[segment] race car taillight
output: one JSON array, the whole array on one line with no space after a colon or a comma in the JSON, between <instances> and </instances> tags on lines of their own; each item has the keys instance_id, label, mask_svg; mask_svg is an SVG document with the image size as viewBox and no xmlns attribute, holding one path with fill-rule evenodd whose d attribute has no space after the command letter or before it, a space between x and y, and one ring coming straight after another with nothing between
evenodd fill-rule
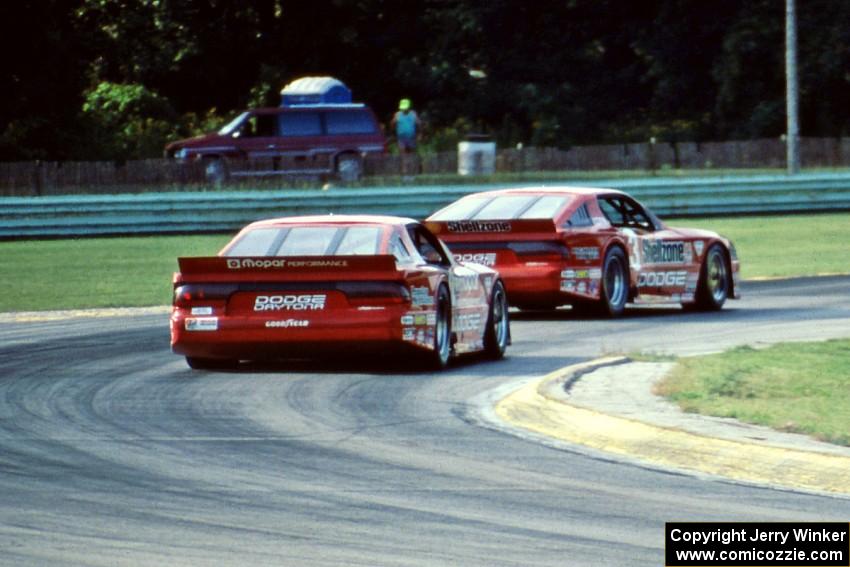
<instances>
[{"instance_id":1,"label":"race car taillight","mask_svg":"<svg viewBox=\"0 0 850 567\"><path fill-rule=\"evenodd\" d=\"M237 286L230 284L186 284L176 287L174 293L173 305L181 307L187 307L199 301L206 301L227 300L229 296L237 290Z\"/></svg>"},{"instance_id":2,"label":"race car taillight","mask_svg":"<svg viewBox=\"0 0 850 567\"><path fill-rule=\"evenodd\" d=\"M411 299L410 292L406 286L396 282L347 282L338 284L337 288L344 293L352 305L379 304L398 304L409 303Z\"/></svg>"},{"instance_id":3,"label":"race car taillight","mask_svg":"<svg viewBox=\"0 0 850 567\"><path fill-rule=\"evenodd\" d=\"M569 257L568 247L562 242L545 240L547 241L527 241L511 242L506 246L515 253L520 258L531 256L538 257L549 257L553 259L561 259Z\"/></svg>"}]
</instances>

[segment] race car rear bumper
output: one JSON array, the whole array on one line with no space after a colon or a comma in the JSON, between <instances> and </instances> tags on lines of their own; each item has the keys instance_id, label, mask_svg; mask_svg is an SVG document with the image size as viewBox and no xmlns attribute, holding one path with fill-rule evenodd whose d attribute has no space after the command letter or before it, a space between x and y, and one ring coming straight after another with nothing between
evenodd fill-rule
<instances>
[{"instance_id":1,"label":"race car rear bumper","mask_svg":"<svg viewBox=\"0 0 850 567\"><path fill-rule=\"evenodd\" d=\"M345 314L326 314L320 318L295 314L275 317L213 315L200 317L193 316L184 309L174 308L171 319L171 346L174 353L191 357L231 359L265 359L298 356L313 356L324 353L329 353L400 350L433 350L435 317L424 311L411 312L407 306L390 306L384 309L364 310L346 310Z\"/></svg>"}]
</instances>

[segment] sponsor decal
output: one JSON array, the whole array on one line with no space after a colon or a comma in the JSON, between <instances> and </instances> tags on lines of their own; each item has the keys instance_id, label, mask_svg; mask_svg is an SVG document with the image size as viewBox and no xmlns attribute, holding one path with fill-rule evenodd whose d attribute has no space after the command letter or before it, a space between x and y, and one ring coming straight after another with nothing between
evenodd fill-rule
<instances>
[{"instance_id":1,"label":"sponsor decal","mask_svg":"<svg viewBox=\"0 0 850 567\"><path fill-rule=\"evenodd\" d=\"M588 292L591 295L597 295L599 288L599 281L597 280L593 280L589 283Z\"/></svg>"},{"instance_id":2,"label":"sponsor decal","mask_svg":"<svg viewBox=\"0 0 850 567\"><path fill-rule=\"evenodd\" d=\"M703 252L705 243L703 242L705 241L696 241L693 243L694 249L695 251L697 256L701 256Z\"/></svg>"},{"instance_id":3,"label":"sponsor decal","mask_svg":"<svg viewBox=\"0 0 850 567\"><path fill-rule=\"evenodd\" d=\"M265 327L270 328L280 328L303 327L307 327L310 325L310 321L306 320L286 319L288 320L282 320L268 321L265 323Z\"/></svg>"},{"instance_id":4,"label":"sponsor decal","mask_svg":"<svg viewBox=\"0 0 850 567\"><path fill-rule=\"evenodd\" d=\"M290 294L288 295L260 295L256 296L254 306L254 311L309 311L324 310L327 296L324 294Z\"/></svg>"},{"instance_id":5,"label":"sponsor decal","mask_svg":"<svg viewBox=\"0 0 850 567\"><path fill-rule=\"evenodd\" d=\"M672 271L670 272L645 272L640 274L638 278L638 287L680 287L685 285L687 276L687 271Z\"/></svg>"},{"instance_id":6,"label":"sponsor decal","mask_svg":"<svg viewBox=\"0 0 850 567\"><path fill-rule=\"evenodd\" d=\"M315 268L330 267L346 267L349 263L345 260L325 260L321 259L311 260L290 260L278 258L260 259L242 258L236 259L227 259L227 265L228 269L236 270L243 269L269 269L291 267L289 268L311 267Z\"/></svg>"},{"instance_id":7,"label":"sponsor decal","mask_svg":"<svg viewBox=\"0 0 850 567\"><path fill-rule=\"evenodd\" d=\"M478 275L472 274L474 275L464 275L456 276L453 280L454 288L455 292L460 293L475 291L479 290L480 281Z\"/></svg>"},{"instance_id":8,"label":"sponsor decal","mask_svg":"<svg viewBox=\"0 0 850 567\"><path fill-rule=\"evenodd\" d=\"M584 260L598 260L600 256L600 249L596 247L575 247L571 249L573 257L577 259Z\"/></svg>"},{"instance_id":9,"label":"sponsor decal","mask_svg":"<svg viewBox=\"0 0 850 567\"><path fill-rule=\"evenodd\" d=\"M434 299L432 296L429 287L415 287L411 288L411 297L412 305L419 306L429 306L434 304Z\"/></svg>"},{"instance_id":10,"label":"sponsor decal","mask_svg":"<svg viewBox=\"0 0 850 567\"><path fill-rule=\"evenodd\" d=\"M206 306L204 307L191 307L191 315L212 315L213 309L214 308Z\"/></svg>"},{"instance_id":11,"label":"sponsor decal","mask_svg":"<svg viewBox=\"0 0 850 567\"><path fill-rule=\"evenodd\" d=\"M583 281L582 281L578 283L577 289L577 293L584 294L588 293L587 292L587 283Z\"/></svg>"},{"instance_id":12,"label":"sponsor decal","mask_svg":"<svg viewBox=\"0 0 850 567\"><path fill-rule=\"evenodd\" d=\"M418 329L416 333L416 341L421 344L426 344L425 341L425 333L423 329Z\"/></svg>"},{"instance_id":13,"label":"sponsor decal","mask_svg":"<svg viewBox=\"0 0 850 567\"><path fill-rule=\"evenodd\" d=\"M564 278L569 279L573 279L577 276L575 270L569 269L571 270L565 270L561 272L561 277Z\"/></svg>"},{"instance_id":14,"label":"sponsor decal","mask_svg":"<svg viewBox=\"0 0 850 567\"><path fill-rule=\"evenodd\" d=\"M407 315L402 315L400 321L401 325L405 326L409 326L414 324L414 316L409 314Z\"/></svg>"},{"instance_id":15,"label":"sponsor decal","mask_svg":"<svg viewBox=\"0 0 850 567\"><path fill-rule=\"evenodd\" d=\"M447 223L447 227L450 232L511 232L511 223L506 221L452 221Z\"/></svg>"},{"instance_id":16,"label":"sponsor decal","mask_svg":"<svg viewBox=\"0 0 850 567\"><path fill-rule=\"evenodd\" d=\"M415 340L416 336L416 328L406 327L402 329L402 336L403 340L407 341L411 341Z\"/></svg>"},{"instance_id":17,"label":"sponsor decal","mask_svg":"<svg viewBox=\"0 0 850 567\"><path fill-rule=\"evenodd\" d=\"M216 331L218 328L218 317L194 317L192 318L185 318L184 327L186 331Z\"/></svg>"},{"instance_id":18,"label":"sponsor decal","mask_svg":"<svg viewBox=\"0 0 850 567\"><path fill-rule=\"evenodd\" d=\"M681 264L686 263L685 243L681 241L644 240L642 243L642 256L644 263L655 264Z\"/></svg>"},{"instance_id":19,"label":"sponsor decal","mask_svg":"<svg viewBox=\"0 0 850 567\"><path fill-rule=\"evenodd\" d=\"M562 280L560 287L561 291L566 292L570 292L570 293L575 291L576 283L574 280Z\"/></svg>"},{"instance_id":20,"label":"sponsor decal","mask_svg":"<svg viewBox=\"0 0 850 567\"><path fill-rule=\"evenodd\" d=\"M481 313L473 313L469 314L460 315L456 318L452 329L461 332L480 330L481 326L482 317Z\"/></svg>"},{"instance_id":21,"label":"sponsor decal","mask_svg":"<svg viewBox=\"0 0 850 567\"><path fill-rule=\"evenodd\" d=\"M602 272L600 268L596 268L589 270L589 278L593 280L600 280L602 276Z\"/></svg>"},{"instance_id":22,"label":"sponsor decal","mask_svg":"<svg viewBox=\"0 0 850 567\"><path fill-rule=\"evenodd\" d=\"M495 266L496 262L496 253L466 253L460 254L454 254L455 259L460 262L469 263L475 263L486 266L491 267Z\"/></svg>"},{"instance_id":23,"label":"sponsor decal","mask_svg":"<svg viewBox=\"0 0 850 567\"><path fill-rule=\"evenodd\" d=\"M227 259L227 267L234 270L243 269L258 269L281 268L286 266L286 259L272 259L258 260L245 258L247 259Z\"/></svg>"},{"instance_id":24,"label":"sponsor decal","mask_svg":"<svg viewBox=\"0 0 850 567\"><path fill-rule=\"evenodd\" d=\"M423 326L428 324L428 319L426 314L422 313L414 315L414 323L412 324L419 326Z\"/></svg>"}]
</instances>

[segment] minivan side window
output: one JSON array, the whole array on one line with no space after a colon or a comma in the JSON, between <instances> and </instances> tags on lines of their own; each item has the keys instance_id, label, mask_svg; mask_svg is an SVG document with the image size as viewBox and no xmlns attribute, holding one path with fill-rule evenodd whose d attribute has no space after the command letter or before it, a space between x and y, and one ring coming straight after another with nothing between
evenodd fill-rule
<instances>
[{"instance_id":1,"label":"minivan side window","mask_svg":"<svg viewBox=\"0 0 850 567\"><path fill-rule=\"evenodd\" d=\"M326 112L325 117L326 126L328 135L361 134L369 134L374 133L376 129L375 125L368 112L364 110L347 110L341 111Z\"/></svg>"},{"instance_id":2,"label":"minivan side window","mask_svg":"<svg viewBox=\"0 0 850 567\"><path fill-rule=\"evenodd\" d=\"M284 112L279 115L279 135L288 137L305 136L317 136L322 135L321 119L319 113L315 112Z\"/></svg>"}]
</instances>

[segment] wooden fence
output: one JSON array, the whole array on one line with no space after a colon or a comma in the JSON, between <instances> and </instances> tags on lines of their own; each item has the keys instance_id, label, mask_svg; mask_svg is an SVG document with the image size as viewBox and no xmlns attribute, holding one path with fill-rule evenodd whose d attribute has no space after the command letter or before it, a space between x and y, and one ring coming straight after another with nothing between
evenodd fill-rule
<instances>
[{"instance_id":1,"label":"wooden fence","mask_svg":"<svg viewBox=\"0 0 850 567\"><path fill-rule=\"evenodd\" d=\"M785 143L777 138L745 141L694 143L649 143L574 147L567 150L550 148L502 149L496 155L496 172L577 171L652 171L663 169L707 170L720 169L783 168L785 163ZM0 162L0 196L38 196L99 193L107 194L173 190L198 189L208 185L201 163L184 163L163 159L120 162ZM415 167L402 167L402 158L397 155L372 155L364 162L365 176L393 176L412 170L422 174L456 174L458 167L457 151L417 156ZM850 167L850 138L804 138L801 142L801 156L804 167ZM279 187L292 183L277 177L261 179L246 177L237 181L255 187L262 186Z\"/></svg>"}]
</instances>

